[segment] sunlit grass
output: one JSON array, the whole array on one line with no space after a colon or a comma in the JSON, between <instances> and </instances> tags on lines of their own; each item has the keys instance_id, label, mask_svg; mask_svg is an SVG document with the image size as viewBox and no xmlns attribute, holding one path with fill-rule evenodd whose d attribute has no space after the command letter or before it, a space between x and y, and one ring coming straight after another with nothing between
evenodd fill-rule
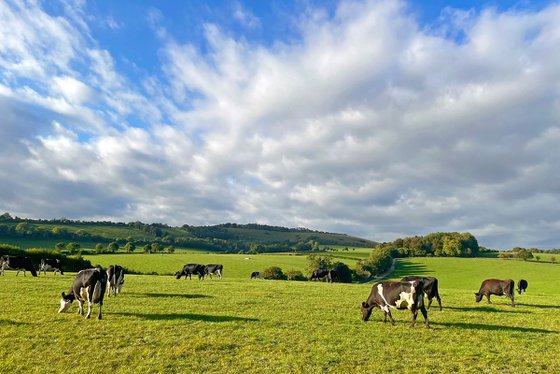
<instances>
[{"instance_id":1,"label":"sunlit grass","mask_svg":"<svg viewBox=\"0 0 560 374\"><path fill-rule=\"evenodd\" d=\"M244 276L246 270L234 270L235 262L231 263L223 280L193 281L176 280L171 276L127 275L122 295L105 300L103 320L87 320L77 315L75 304L69 314L56 314L61 291L67 291L73 279L73 273L63 276L17 277L10 270L0 280L0 372L65 372L69 371L152 372L344 372L559 372L560 290L542 283L544 278L558 279L560 267L546 264L519 263L522 268L510 261L449 259L409 259L398 266L398 276L405 274L405 264L411 272L438 274L444 311L430 310L431 329L424 329L422 316L414 329L409 327L411 317L408 311L394 311L396 326L382 323L382 313L376 310L368 323L361 322L359 306L371 289L371 284L329 284L322 282L301 282L250 280ZM529 281L528 293L516 297L517 307L512 308L504 297L495 297L493 305L475 303L473 293L492 268L498 278L523 271ZM167 256L152 255L152 267ZM262 256L272 262L279 260L275 257Z\"/></svg>"}]
</instances>

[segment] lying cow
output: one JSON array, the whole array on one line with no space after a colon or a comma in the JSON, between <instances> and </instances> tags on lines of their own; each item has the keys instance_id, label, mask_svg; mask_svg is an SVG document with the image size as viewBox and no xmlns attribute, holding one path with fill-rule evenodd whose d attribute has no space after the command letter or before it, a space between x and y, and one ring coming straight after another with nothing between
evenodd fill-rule
<instances>
[{"instance_id":1,"label":"lying cow","mask_svg":"<svg viewBox=\"0 0 560 374\"><path fill-rule=\"evenodd\" d=\"M329 270L323 268L319 268L315 270L314 270L311 275L310 280L318 280L324 277L328 277L329 271Z\"/></svg>"},{"instance_id":2,"label":"lying cow","mask_svg":"<svg viewBox=\"0 0 560 374\"><path fill-rule=\"evenodd\" d=\"M40 267L39 270L39 274L42 270L45 276L46 275L46 271L51 269L53 270L53 274L57 274L55 273L59 271L62 276L64 273L62 267L61 261L58 259L41 259Z\"/></svg>"},{"instance_id":3,"label":"lying cow","mask_svg":"<svg viewBox=\"0 0 560 374\"><path fill-rule=\"evenodd\" d=\"M78 314L82 315L84 314L83 307L84 302L88 301L88 312L85 318L90 318L93 304L99 304L98 320L102 318L102 307L104 295L107 284L107 274L101 267L83 270L78 273L67 295L62 291L62 298L60 301L60 306L59 313L67 311L74 300L78 300Z\"/></svg>"},{"instance_id":4,"label":"lying cow","mask_svg":"<svg viewBox=\"0 0 560 374\"><path fill-rule=\"evenodd\" d=\"M197 274L199 279L200 280L204 278L205 272L205 267L204 265L191 263L191 264L185 264L182 270L175 273L176 279L180 279L184 274L186 280L187 277L192 280L192 274Z\"/></svg>"},{"instance_id":5,"label":"lying cow","mask_svg":"<svg viewBox=\"0 0 560 374\"><path fill-rule=\"evenodd\" d=\"M526 280L522 279L518 281L518 283L517 290L520 295L522 292L526 292L526 288L528 287L528 283Z\"/></svg>"},{"instance_id":6,"label":"lying cow","mask_svg":"<svg viewBox=\"0 0 560 374\"><path fill-rule=\"evenodd\" d=\"M497 279L487 279L482 282L479 292L475 293L476 298L476 302L480 302L483 296L486 296L488 303L491 304L490 297L491 295L495 295L500 296L505 295L511 299L511 303L512 307L515 307L514 300L514 281L510 279L501 280Z\"/></svg>"},{"instance_id":7,"label":"lying cow","mask_svg":"<svg viewBox=\"0 0 560 374\"><path fill-rule=\"evenodd\" d=\"M260 272L256 271L254 272L252 272L251 275L251 279L255 279L260 278Z\"/></svg>"},{"instance_id":8,"label":"lying cow","mask_svg":"<svg viewBox=\"0 0 560 374\"><path fill-rule=\"evenodd\" d=\"M108 292L107 296L110 297L111 291L116 297L120 292L124 283L124 270L121 266L117 265L112 265L106 270L109 285Z\"/></svg>"},{"instance_id":9,"label":"lying cow","mask_svg":"<svg viewBox=\"0 0 560 374\"><path fill-rule=\"evenodd\" d=\"M27 257L22 257L7 255L3 255L5 256L0 257L0 274L4 276L4 270L9 269L16 270L16 276L18 276L20 271L23 271L24 276L26 276L26 271L30 271L33 277L37 277L37 273L33 266L31 260Z\"/></svg>"},{"instance_id":10,"label":"lying cow","mask_svg":"<svg viewBox=\"0 0 560 374\"><path fill-rule=\"evenodd\" d=\"M424 285L423 290L424 288L424 294L428 300L428 304L426 309L429 310L434 297L435 297L439 305L439 309L441 312L442 308L441 299L439 295L438 286L438 279L434 277L428 277L408 276L410 277L405 277L401 279L402 282L409 281L422 280Z\"/></svg>"},{"instance_id":11,"label":"lying cow","mask_svg":"<svg viewBox=\"0 0 560 374\"><path fill-rule=\"evenodd\" d=\"M429 328L429 324L427 312L424 306L423 299L423 280L416 280L404 282L382 282L374 284L367 300L362 303L362 320L368 321L374 308L378 307L384 312L384 324L389 316L391 324L395 324L391 314L390 308L399 309L403 309L408 308L412 314L412 321L411 326L415 326L416 321L419 308L425 320L426 327Z\"/></svg>"},{"instance_id":12,"label":"lying cow","mask_svg":"<svg viewBox=\"0 0 560 374\"><path fill-rule=\"evenodd\" d=\"M222 278L223 266L222 264L208 264L210 265L206 265L204 269L204 273L205 277L211 276L210 277L212 280L212 275L216 274L220 280Z\"/></svg>"}]
</instances>

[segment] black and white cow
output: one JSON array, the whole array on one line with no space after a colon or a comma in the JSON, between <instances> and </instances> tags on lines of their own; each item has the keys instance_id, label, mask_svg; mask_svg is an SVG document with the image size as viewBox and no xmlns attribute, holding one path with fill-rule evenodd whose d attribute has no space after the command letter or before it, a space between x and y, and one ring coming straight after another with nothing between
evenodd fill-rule
<instances>
[{"instance_id":1,"label":"black and white cow","mask_svg":"<svg viewBox=\"0 0 560 374\"><path fill-rule=\"evenodd\" d=\"M205 266L204 273L205 277L211 276L210 277L212 280L212 275L216 274L220 280L222 278L223 266L222 264L209 264Z\"/></svg>"},{"instance_id":2,"label":"black and white cow","mask_svg":"<svg viewBox=\"0 0 560 374\"><path fill-rule=\"evenodd\" d=\"M324 277L327 277L330 271L324 268L318 268L313 271L311 276L310 279L311 280L318 280ZM328 282L328 277L327 279Z\"/></svg>"},{"instance_id":3,"label":"black and white cow","mask_svg":"<svg viewBox=\"0 0 560 374\"><path fill-rule=\"evenodd\" d=\"M192 280L192 275L194 274L198 275L199 280L203 279L205 274L205 267L204 265L191 263L191 264L185 264L182 270L175 273L176 279L180 279L184 274L186 280L187 277Z\"/></svg>"},{"instance_id":4,"label":"black and white cow","mask_svg":"<svg viewBox=\"0 0 560 374\"><path fill-rule=\"evenodd\" d=\"M58 259L41 259L40 267L39 270L39 274L42 270L45 276L46 275L46 271L51 269L53 270L53 274L57 274L55 273L59 271L62 276L64 273L62 267L61 261Z\"/></svg>"},{"instance_id":5,"label":"black and white cow","mask_svg":"<svg viewBox=\"0 0 560 374\"><path fill-rule=\"evenodd\" d=\"M528 282L524 279L520 279L518 282L517 290L520 295L522 292L526 292L526 290L528 286Z\"/></svg>"},{"instance_id":6,"label":"black and white cow","mask_svg":"<svg viewBox=\"0 0 560 374\"><path fill-rule=\"evenodd\" d=\"M514 298L514 289L515 285L513 279L487 279L482 282L479 292L475 293L476 299L475 297L476 302L480 302L483 296L486 296L488 303L491 304L490 295L495 295L500 296L505 295L511 299L511 303L512 307L515 307Z\"/></svg>"},{"instance_id":7,"label":"black and white cow","mask_svg":"<svg viewBox=\"0 0 560 374\"><path fill-rule=\"evenodd\" d=\"M424 287L423 286L425 296L428 298L428 304L426 309L430 310L431 303L435 297L439 305L439 309L441 312L442 308L441 299L439 295L438 284L438 279L434 277L425 277L413 276L409 276L401 279L402 282L408 281L421 280L423 281Z\"/></svg>"},{"instance_id":8,"label":"black and white cow","mask_svg":"<svg viewBox=\"0 0 560 374\"><path fill-rule=\"evenodd\" d=\"M117 265L111 265L107 270L107 276L109 285L108 290L108 297L110 297L111 291L116 297L120 292L124 283L124 270L121 266Z\"/></svg>"},{"instance_id":9,"label":"black and white cow","mask_svg":"<svg viewBox=\"0 0 560 374\"><path fill-rule=\"evenodd\" d=\"M260 278L260 272L256 271L254 272L252 272L251 275L251 279L255 279Z\"/></svg>"},{"instance_id":10,"label":"black and white cow","mask_svg":"<svg viewBox=\"0 0 560 374\"><path fill-rule=\"evenodd\" d=\"M67 311L74 300L78 300L78 314L82 315L84 314L83 305L86 300L88 303L88 312L85 318L90 318L93 304L99 304L98 320L102 318L102 307L104 295L107 284L107 273L100 267L96 268L81 270L77 275L67 295L62 291L62 298L60 301L60 306L59 313Z\"/></svg>"},{"instance_id":11,"label":"black and white cow","mask_svg":"<svg viewBox=\"0 0 560 374\"><path fill-rule=\"evenodd\" d=\"M381 282L374 284L367 300L362 303L362 320L368 321L374 308L378 307L384 312L384 324L389 316L391 324L395 324L391 314L390 308L399 309L403 309L408 308L412 314L412 322L411 326L415 326L416 321L419 308L425 320L426 327L429 328L429 324L427 312L424 306L423 299L423 282L416 280L405 282Z\"/></svg>"},{"instance_id":12,"label":"black and white cow","mask_svg":"<svg viewBox=\"0 0 560 374\"><path fill-rule=\"evenodd\" d=\"M20 271L23 271L25 277L26 275L26 271L30 271L33 277L37 277L37 273L33 266L32 261L27 257L23 257L7 255L3 255L5 256L0 257L0 274L4 276L4 270L9 269L16 270L16 276L18 276Z\"/></svg>"}]
</instances>

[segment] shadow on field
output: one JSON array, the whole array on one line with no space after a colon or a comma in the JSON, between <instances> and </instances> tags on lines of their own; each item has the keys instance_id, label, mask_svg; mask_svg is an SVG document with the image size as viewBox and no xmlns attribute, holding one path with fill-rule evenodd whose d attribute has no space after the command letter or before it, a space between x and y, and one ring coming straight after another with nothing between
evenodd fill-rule
<instances>
[{"instance_id":1,"label":"shadow on field","mask_svg":"<svg viewBox=\"0 0 560 374\"><path fill-rule=\"evenodd\" d=\"M547 333L558 334L558 331L541 329L536 328L522 327L507 326L499 325L489 325L477 323L448 322L436 322L430 321L431 326L442 326L454 328L481 330L494 331L507 331L522 332L543 333Z\"/></svg>"},{"instance_id":2,"label":"shadow on field","mask_svg":"<svg viewBox=\"0 0 560 374\"><path fill-rule=\"evenodd\" d=\"M516 306L523 306L539 308L548 309L560 309L560 306L558 305L548 305L536 304L520 303L516 303Z\"/></svg>"},{"instance_id":3,"label":"shadow on field","mask_svg":"<svg viewBox=\"0 0 560 374\"><path fill-rule=\"evenodd\" d=\"M10 320L0 319L0 326L17 326L24 325L28 325L31 323L24 322L12 321Z\"/></svg>"},{"instance_id":4,"label":"shadow on field","mask_svg":"<svg viewBox=\"0 0 560 374\"><path fill-rule=\"evenodd\" d=\"M136 293L134 294L147 297L158 298L176 298L174 297L181 298L191 299L202 298L213 298L214 296L198 294L191 294L169 293Z\"/></svg>"},{"instance_id":5,"label":"shadow on field","mask_svg":"<svg viewBox=\"0 0 560 374\"><path fill-rule=\"evenodd\" d=\"M390 278L396 278L400 279L406 276L419 276L423 275L428 274L427 267L422 264L411 263L401 260L396 262L395 270L391 275L390 273Z\"/></svg>"},{"instance_id":6,"label":"shadow on field","mask_svg":"<svg viewBox=\"0 0 560 374\"><path fill-rule=\"evenodd\" d=\"M112 314L126 316L136 317L148 320L192 320L210 322L221 322L242 321L246 322L259 321L258 319L250 318L246 318L230 316L223 316L207 315L187 313L168 313L164 314L148 313L131 313L123 312L121 313L110 313Z\"/></svg>"},{"instance_id":7,"label":"shadow on field","mask_svg":"<svg viewBox=\"0 0 560 374\"><path fill-rule=\"evenodd\" d=\"M462 307L458 307L446 306L445 309L448 309L462 311L475 311L479 312L502 313L531 313L530 311L524 310L520 310L512 308L507 310L498 309L494 307L490 306L484 306ZM517 307L520 304L516 304Z\"/></svg>"}]
</instances>

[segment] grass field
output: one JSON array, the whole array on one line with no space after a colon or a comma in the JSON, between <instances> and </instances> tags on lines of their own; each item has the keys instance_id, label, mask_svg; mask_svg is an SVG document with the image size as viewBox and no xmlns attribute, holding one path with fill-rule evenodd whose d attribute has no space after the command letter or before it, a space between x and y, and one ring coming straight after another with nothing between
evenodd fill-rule
<instances>
[{"instance_id":1,"label":"grass field","mask_svg":"<svg viewBox=\"0 0 560 374\"><path fill-rule=\"evenodd\" d=\"M263 255L247 261L236 255L208 256L199 258L189 257L195 262L224 264L224 280L179 281L170 276L127 275L122 295L105 300L103 320L86 320L76 314L77 307L73 305L71 314L56 314L61 291L67 291L73 279L72 273L64 276L17 277L10 270L0 280L0 372L75 372L79 371L127 373L210 372L242 373L247 372L313 372L352 373L387 372L560 373L560 288L556 287L560 272L560 265L486 259L452 259L428 258L399 260L394 277L414 274L437 275L444 309L428 311L432 329L424 329L422 316L415 328L409 328L410 314L407 310L392 312L397 325L383 324L381 311L375 311L368 323L362 323L359 305L369 294L372 284L329 284L322 282L300 282L249 280L247 271L275 264L282 259L277 255ZM512 308L504 297L493 297L494 305L474 303L474 294L484 277L523 277L529 281L528 293L516 297L517 307ZM152 267L175 269L165 255L146 255ZM118 255L125 267L138 256L139 264L147 261L142 255ZM285 271L306 258L298 256L285 256ZM115 262L116 256L107 256L108 263ZM92 256L98 259L105 261L104 256Z\"/></svg>"}]
</instances>

